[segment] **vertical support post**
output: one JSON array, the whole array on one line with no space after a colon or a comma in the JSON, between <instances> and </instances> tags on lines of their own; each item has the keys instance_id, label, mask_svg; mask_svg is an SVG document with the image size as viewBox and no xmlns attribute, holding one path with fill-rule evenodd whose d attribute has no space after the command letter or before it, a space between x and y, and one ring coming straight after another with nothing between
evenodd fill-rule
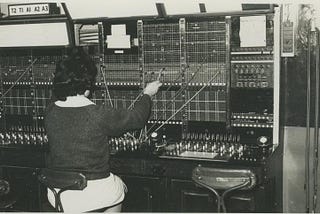
<instances>
[{"instance_id":1,"label":"vertical support post","mask_svg":"<svg viewBox=\"0 0 320 214\"><path fill-rule=\"evenodd\" d=\"M226 125L227 129L230 129L231 127L231 116L230 111L231 113L230 98L231 79L231 62L230 58L231 42L231 18L230 16L226 16L225 18L226 24L226 72L225 76L226 86L225 85L226 91Z\"/></svg>"},{"instance_id":2,"label":"vertical support post","mask_svg":"<svg viewBox=\"0 0 320 214\"><path fill-rule=\"evenodd\" d=\"M3 95L3 74L2 67L1 69L2 64L0 64L0 98L1 96L0 103L0 130L1 132L4 128L5 130L5 119L4 104L5 104L4 101L4 97L2 97ZM1 55L0 57L0 61L2 61L1 59Z\"/></svg>"},{"instance_id":3,"label":"vertical support post","mask_svg":"<svg viewBox=\"0 0 320 214\"><path fill-rule=\"evenodd\" d=\"M199 3L200 14L201 13L206 13L207 12L206 8L205 3Z\"/></svg>"},{"instance_id":4,"label":"vertical support post","mask_svg":"<svg viewBox=\"0 0 320 214\"><path fill-rule=\"evenodd\" d=\"M72 47L74 47L76 43L75 40L74 24L68 9L65 3L61 3L63 9L68 20L67 24L67 28L69 37L70 45Z\"/></svg>"},{"instance_id":5,"label":"vertical support post","mask_svg":"<svg viewBox=\"0 0 320 214\"><path fill-rule=\"evenodd\" d=\"M313 205L313 212L318 212L317 207L318 184L318 161L319 141L319 103L320 83L320 78L319 61L320 55L319 50L320 52L319 37L319 30L315 31L315 51L314 55L315 59L315 104L315 119L314 123L315 128L314 135L314 156L313 154L314 160L314 168L313 173L315 177L314 178L314 184Z\"/></svg>"},{"instance_id":6,"label":"vertical support post","mask_svg":"<svg viewBox=\"0 0 320 214\"><path fill-rule=\"evenodd\" d=\"M179 26L180 46L180 62L181 82L181 87L184 88L185 86L185 90L181 92L181 99L183 102L187 101L187 91L188 89L186 83L187 85L186 74L187 63L186 38L186 22L185 18L181 18L180 20L179 18ZM188 121L187 104L186 106L182 112L182 136L186 133L188 132Z\"/></svg>"},{"instance_id":7,"label":"vertical support post","mask_svg":"<svg viewBox=\"0 0 320 214\"><path fill-rule=\"evenodd\" d=\"M137 29L138 47L138 58L140 77L140 89L141 87L142 91L146 84L146 77L147 71L146 73L144 68L145 64L144 54L143 35L143 22L142 20L138 20L137 23ZM147 136L147 124L144 129L145 130L142 130L140 136L142 136L141 134L144 133L144 136ZM149 142L150 144L150 141Z\"/></svg>"},{"instance_id":8,"label":"vertical support post","mask_svg":"<svg viewBox=\"0 0 320 214\"><path fill-rule=\"evenodd\" d=\"M158 11L158 16L159 18L163 18L167 16L166 10L164 4L165 3L156 3L157 13Z\"/></svg>"},{"instance_id":9,"label":"vertical support post","mask_svg":"<svg viewBox=\"0 0 320 214\"><path fill-rule=\"evenodd\" d=\"M305 141L306 145L305 154L305 180L306 200L306 212L309 213L310 211L310 163L309 158L310 160L310 131L311 133L310 127L311 99L311 33L309 30L308 35L308 42L307 63L307 75L306 104L306 137Z\"/></svg>"},{"instance_id":10,"label":"vertical support post","mask_svg":"<svg viewBox=\"0 0 320 214\"><path fill-rule=\"evenodd\" d=\"M105 82L103 83L108 84L105 80L104 78L106 74L104 55L105 39L104 34L104 30L102 22L98 22L98 40L99 44L98 48L99 58L99 67L101 75L100 78L100 82ZM103 99L102 104L105 105L107 104L107 97L106 93L107 93L106 89L107 85L106 84L104 89L101 88L102 91L103 91L102 96ZM101 87L101 83L100 86Z\"/></svg>"},{"instance_id":11,"label":"vertical support post","mask_svg":"<svg viewBox=\"0 0 320 214\"><path fill-rule=\"evenodd\" d=\"M102 54L103 58L102 56L102 60L104 63L104 52L105 42L104 29L103 24L102 22L98 22L98 29L99 45L99 53L101 57Z\"/></svg>"},{"instance_id":12,"label":"vertical support post","mask_svg":"<svg viewBox=\"0 0 320 214\"><path fill-rule=\"evenodd\" d=\"M145 81L144 64L144 56L143 39L143 22L142 20L138 20L137 23L137 28L138 46L138 56L139 64L140 80L140 84L141 88L144 88L145 86Z\"/></svg>"},{"instance_id":13,"label":"vertical support post","mask_svg":"<svg viewBox=\"0 0 320 214\"><path fill-rule=\"evenodd\" d=\"M81 24L75 24L74 27L75 43L75 46L80 46L80 34Z\"/></svg>"},{"instance_id":14,"label":"vertical support post","mask_svg":"<svg viewBox=\"0 0 320 214\"><path fill-rule=\"evenodd\" d=\"M277 6L274 10L274 40L273 59L274 63L273 65L274 75L273 102L273 149L275 149L279 144L279 135L280 109L280 59L281 61L280 54L280 47L281 39L280 41L281 23L281 17L280 13L281 9Z\"/></svg>"},{"instance_id":15,"label":"vertical support post","mask_svg":"<svg viewBox=\"0 0 320 214\"><path fill-rule=\"evenodd\" d=\"M36 85L35 81L33 65L29 68L29 73L30 87L30 91L32 98L32 107L33 105L32 114L33 122L32 124L31 131L35 131L34 129L38 127L38 107L36 91ZM34 59L32 49L30 52L30 57L29 62L32 63Z\"/></svg>"}]
</instances>

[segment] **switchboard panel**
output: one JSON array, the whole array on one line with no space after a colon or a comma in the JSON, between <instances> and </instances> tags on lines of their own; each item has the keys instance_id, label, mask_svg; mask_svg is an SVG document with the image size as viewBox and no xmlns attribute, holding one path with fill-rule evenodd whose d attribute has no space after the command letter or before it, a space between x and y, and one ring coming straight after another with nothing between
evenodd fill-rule
<instances>
[{"instance_id":1,"label":"switchboard panel","mask_svg":"<svg viewBox=\"0 0 320 214\"><path fill-rule=\"evenodd\" d=\"M147 83L159 79L163 84L157 95L153 97L153 107L148 123L144 129L134 131L109 139L110 148L113 154L130 154L155 155L161 158L180 159L195 159L225 162L234 161L258 163L264 160L276 149L278 120L278 100L279 78L278 34L275 25L279 14L275 12L258 15L266 18L266 45L257 47L243 47L240 42L240 16L189 16L166 19L148 19L116 21L109 20L88 24L77 24L76 28L77 45L83 46L96 64L98 71L94 93L91 98L96 104L129 109L133 107ZM0 109L1 119L0 144L5 147L34 146L45 148L48 142L44 128L45 107L52 101L52 81L55 69L55 64L66 56L67 52L65 48L48 48L1 49L0 57L1 89ZM115 35L115 28L123 28L124 36ZM118 43L114 43L116 36Z\"/></svg>"}]
</instances>

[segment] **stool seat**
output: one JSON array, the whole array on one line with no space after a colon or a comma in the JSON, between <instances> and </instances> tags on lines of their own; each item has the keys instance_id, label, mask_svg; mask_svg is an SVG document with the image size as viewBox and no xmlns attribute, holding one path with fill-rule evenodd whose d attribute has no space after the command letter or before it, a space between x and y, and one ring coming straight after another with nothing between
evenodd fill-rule
<instances>
[{"instance_id":1,"label":"stool seat","mask_svg":"<svg viewBox=\"0 0 320 214\"><path fill-rule=\"evenodd\" d=\"M257 180L255 173L249 169L237 169L217 168L203 167L200 165L193 169L192 174L192 180L198 185L208 189L213 192L216 196L218 201L218 212L220 212L221 207L224 212L226 212L226 208L225 206L224 199L228 193L237 190L247 190L251 189L256 186ZM220 197L218 190L223 192Z\"/></svg>"},{"instance_id":2,"label":"stool seat","mask_svg":"<svg viewBox=\"0 0 320 214\"><path fill-rule=\"evenodd\" d=\"M41 169L41 170L38 175L38 179L41 183L47 187L53 192L55 199L55 207L56 211L61 212L63 212L63 208L60 197L61 193L67 190L82 190L87 186L87 182L86 178L82 173L67 171L58 170L45 168L46 169ZM55 189L56 188L60 189L57 193Z\"/></svg>"}]
</instances>

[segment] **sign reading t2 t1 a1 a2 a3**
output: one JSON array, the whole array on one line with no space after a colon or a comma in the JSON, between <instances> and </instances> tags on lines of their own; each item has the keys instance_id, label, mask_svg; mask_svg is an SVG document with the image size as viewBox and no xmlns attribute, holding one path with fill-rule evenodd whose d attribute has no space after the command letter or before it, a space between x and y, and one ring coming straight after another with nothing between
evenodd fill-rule
<instances>
[{"instance_id":1,"label":"sign reading t2 t1 a1 a2 a3","mask_svg":"<svg viewBox=\"0 0 320 214\"><path fill-rule=\"evenodd\" d=\"M43 15L50 14L50 12L49 3L40 3L38 4L20 4L8 5L8 15L11 16L19 16L36 15Z\"/></svg>"}]
</instances>

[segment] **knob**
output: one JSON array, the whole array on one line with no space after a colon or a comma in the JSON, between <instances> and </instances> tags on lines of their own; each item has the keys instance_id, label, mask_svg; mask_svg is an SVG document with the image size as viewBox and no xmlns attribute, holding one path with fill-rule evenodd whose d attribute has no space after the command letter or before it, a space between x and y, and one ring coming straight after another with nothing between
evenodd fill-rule
<instances>
[{"instance_id":1,"label":"knob","mask_svg":"<svg viewBox=\"0 0 320 214\"><path fill-rule=\"evenodd\" d=\"M215 137L216 142L220 141L220 135L217 133Z\"/></svg>"},{"instance_id":2,"label":"knob","mask_svg":"<svg viewBox=\"0 0 320 214\"><path fill-rule=\"evenodd\" d=\"M29 141L30 137L28 134L24 134L24 139L28 141Z\"/></svg>"},{"instance_id":3,"label":"knob","mask_svg":"<svg viewBox=\"0 0 320 214\"><path fill-rule=\"evenodd\" d=\"M188 132L186 135L186 138L184 139L189 140L190 139L190 135L192 135Z\"/></svg>"},{"instance_id":4,"label":"knob","mask_svg":"<svg viewBox=\"0 0 320 214\"><path fill-rule=\"evenodd\" d=\"M47 135L44 135L43 138L43 140L45 144L48 143L48 139Z\"/></svg>"},{"instance_id":5,"label":"knob","mask_svg":"<svg viewBox=\"0 0 320 214\"><path fill-rule=\"evenodd\" d=\"M268 87L268 82L261 82L261 87L266 88L264 87Z\"/></svg>"},{"instance_id":6,"label":"knob","mask_svg":"<svg viewBox=\"0 0 320 214\"><path fill-rule=\"evenodd\" d=\"M41 135L37 135L37 142L41 144L42 146L43 142L43 136Z\"/></svg>"},{"instance_id":7,"label":"knob","mask_svg":"<svg viewBox=\"0 0 320 214\"><path fill-rule=\"evenodd\" d=\"M230 153L234 153L234 149L235 151L234 146L235 145L231 145L228 150Z\"/></svg>"},{"instance_id":8,"label":"knob","mask_svg":"<svg viewBox=\"0 0 320 214\"><path fill-rule=\"evenodd\" d=\"M204 146L203 144L203 151L207 152L208 150L208 142L205 142Z\"/></svg>"},{"instance_id":9,"label":"knob","mask_svg":"<svg viewBox=\"0 0 320 214\"><path fill-rule=\"evenodd\" d=\"M190 138L191 140L195 139L195 134L193 133L190 134Z\"/></svg>"},{"instance_id":10,"label":"knob","mask_svg":"<svg viewBox=\"0 0 320 214\"><path fill-rule=\"evenodd\" d=\"M215 134L212 133L211 135L211 139L214 143L215 139Z\"/></svg>"},{"instance_id":11,"label":"knob","mask_svg":"<svg viewBox=\"0 0 320 214\"><path fill-rule=\"evenodd\" d=\"M244 149L243 145L240 145L237 150L238 153L243 153Z\"/></svg>"},{"instance_id":12,"label":"knob","mask_svg":"<svg viewBox=\"0 0 320 214\"><path fill-rule=\"evenodd\" d=\"M236 87L243 87L243 83L241 82L237 82L236 85Z\"/></svg>"},{"instance_id":13,"label":"knob","mask_svg":"<svg viewBox=\"0 0 320 214\"><path fill-rule=\"evenodd\" d=\"M209 134L207 133L205 133L203 137L205 141L209 141L210 139Z\"/></svg>"},{"instance_id":14,"label":"knob","mask_svg":"<svg viewBox=\"0 0 320 214\"><path fill-rule=\"evenodd\" d=\"M192 147L190 146L192 146L190 140L187 145L187 149L190 150L191 150Z\"/></svg>"},{"instance_id":15,"label":"knob","mask_svg":"<svg viewBox=\"0 0 320 214\"><path fill-rule=\"evenodd\" d=\"M224 142L225 136L224 134L220 134L220 141L223 142Z\"/></svg>"},{"instance_id":16,"label":"knob","mask_svg":"<svg viewBox=\"0 0 320 214\"><path fill-rule=\"evenodd\" d=\"M182 133L182 137L181 138L182 140L186 139L186 134L184 133Z\"/></svg>"},{"instance_id":17,"label":"knob","mask_svg":"<svg viewBox=\"0 0 320 214\"><path fill-rule=\"evenodd\" d=\"M216 151L217 150L217 146L215 142L212 146L212 151Z\"/></svg>"},{"instance_id":18,"label":"knob","mask_svg":"<svg viewBox=\"0 0 320 214\"><path fill-rule=\"evenodd\" d=\"M228 135L225 133L223 136L223 141L226 142L228 141Z\"/></svg>"},{"instance_id":19,"label":"knob","mask_svg":"<svg viewBox=\"0 0 320 214\"><path fill-rule=\"evenodd\" d=\"M198 145L199 147L198 143L197 143L193 145L193 147L192 151L198 151Z\"/></svg>"},{"instance_id":20,"label":"knob","mask_svg":"<svg viewBox=\"0 0 320 214\"><path fill-rule=\"evenodd\" d=\"M236 142L239 143L240 141L240 135L237 135Z\"/></svg>"}]
</instances>

